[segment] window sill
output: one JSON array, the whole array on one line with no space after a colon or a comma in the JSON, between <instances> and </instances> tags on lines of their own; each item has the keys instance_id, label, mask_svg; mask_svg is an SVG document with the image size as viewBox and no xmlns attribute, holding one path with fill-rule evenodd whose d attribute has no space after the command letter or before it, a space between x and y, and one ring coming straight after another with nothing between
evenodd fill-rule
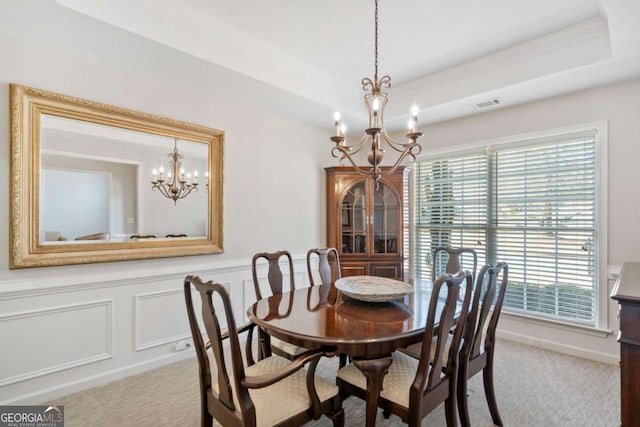
<instances>
[{"instance_id":1,"label":"window sill","mask_svg":"<svg viewBox=\"0 0 640 427\"><path fill-rule=\"evenodd\" d=\"M594 326L565 322L553 319L548 319L516 312L510 312L503 309L501 315L520 321L536 325L550 327L576 333L582 333L582 334L594 336L602 338L607 338L612 332L612 330Z\"/></svg>"}]
</instances>

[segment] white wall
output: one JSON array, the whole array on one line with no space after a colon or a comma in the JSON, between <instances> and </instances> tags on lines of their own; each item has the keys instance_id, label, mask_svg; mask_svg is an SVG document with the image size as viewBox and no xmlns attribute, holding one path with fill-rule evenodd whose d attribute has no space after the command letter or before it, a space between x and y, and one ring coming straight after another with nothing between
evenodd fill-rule
<instances>
[{"instance_id":1,"label":"white wall","mask_svg":"<svg viewBox=\"0 0 640 427\"><path fill-rule=\"evenodd\" d=\"M100 23L57 6L54 1L3 2L0 17L0 147L0 168L7 184L9 166L9 135L8 84L12 82L225 130L224 171L224 254L215 255L16 270L8 270L9 184L0 189L0 273L0 403L15 402L35 403L189 356L191 352L176 353L172 343L189 336L181 287L184 276L192 273L228 284L237 314L242 315L245 299L254 297L249 266L254 252L288 249L299 261L308 248L324 244L324 176L321 166L331 164L326 129L318 129L277 113L279 106L290 95L274 91L273 99L252 100L251 89L261 83L232 76L228 71ZM307 277L300 272L298 282L304 286ZM304 269L304 262L297 262L296 270Z\"/></svg>"},{"instance_id":2,"label":"white wall","mask_svg":"<svg viewBox=\"0 0 640 427\"><path fill-rule=\"evenodd\" d=\"M640 191L638 173L638 161L640 154L640 78L625 82L509 108L500 109L466 118L437 124L423 128L423 152L436 149L450 148L475 142L604 120L608 120L608 265L614 269L626 261L640 261L640 229L637 225L637 213L640 208ZM608 308L609 334L588 331L506 315L501 318L499 329L502 336L573 354L611 362L618 361L616 306L611 300ZM609 295L614 281L610 281L599 288Z\"/></svg>"},{"instance_id":3,"label":"white wall","mask_svg":"<svg viewBox=\"0 0 640 427\"><path fill-rule=\"evenodd\" d=\"M109 211L111 211L110 200L112 175L102 172L85 172L81 170L59 170L42 168L42 183L41 188L42 211L47 215L41 215L40 228L40 236L46 236L46 231L53 231L60 234L64 238L71 241L79 237L99 233L112 233Z\"/></svg>"}]
</instances>

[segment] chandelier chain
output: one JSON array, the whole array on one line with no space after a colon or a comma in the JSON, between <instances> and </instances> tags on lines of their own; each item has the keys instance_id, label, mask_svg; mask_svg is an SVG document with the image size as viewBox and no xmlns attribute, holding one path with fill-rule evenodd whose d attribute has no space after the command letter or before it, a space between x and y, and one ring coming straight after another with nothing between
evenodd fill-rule
<instances>
[{"instance_id":1,"label":"chandelier chain","mask_svg":"<svg viewBox=\"0 0 640 427\"><path fill-rule=\"evenodd\" d=\"M375 12L374 16L375 24L375 44L374 42L375 48L374 47L375 51L374 58L375 56L374 75L374 81L377 86L378 78L378 0L375 0Z\"/></svg>"}]
</instances>

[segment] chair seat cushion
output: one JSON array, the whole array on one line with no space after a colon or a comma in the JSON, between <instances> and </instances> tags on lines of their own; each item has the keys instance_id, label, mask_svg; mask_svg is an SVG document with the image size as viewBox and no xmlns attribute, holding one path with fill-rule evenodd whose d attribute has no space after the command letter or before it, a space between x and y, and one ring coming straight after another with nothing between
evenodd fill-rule
<instances>
[{"instance_id":1,"label":"chair seat cushion","mask_svg":"<svg viewBox=\"0 0 640 427\"><path fill-rule=\"evenodd\" d=\"M306 348L302 347L286 342L274 337L271 337L271 346L277 348L290 355L296 356L308 350Z\"/></svg>"},{"instance_id":2,"label":"chair seat cushion","mask_svg":"<svg viewBox=\"0 0 640 427\"><path fill-rule=\"evenodd\" d=\"M250 389L249 393L256 409L257 426L263 426L267 427L275 425L289 418L310 408L311 402L306 387L306 378L307 372L304 368L272 385L258 389ZM272 356L262 360L251 366L245 368L245 376L251 376L263 375L288 365L290 361L278 356ZM320 401L324 402L338 394L338 386L317 376L315 376L315 385ZM218 384L215 380L217 375L213 375L212 393L217 397L219 392ZM239 409L233 378L230 378L233 390L234 405ZM238 417L241 416L238 410Z\"/></svg>"},{"instance_id":3,"label":"chair seat cushion","mask_svg":"<svg viewBox=\"0 0 640 427\"><path fill-rule=\"evenodd\" d=\"M422 346L422 342L414 344L413 344L405 348L399 349L399 351L417 359L419 359L421 355Z\"/></svg>"},{"instance_id":4,"label":"chair seat cushion","mask_svg":"<svg viewBox=\"0 0 640 427\"><path fill-rule=\"evenodd\" d=\"M382 390L380 396L390 401L392 401L406 408L409 408L409 393L410 387L414 380L418 366L418 360L406 354L397 351L392 354L392 361L387 374L384 378ZM337 376L341 379L366 391L366 378L358 368L352 363L338 370Z\"/></svg>"},{"instance_id":5,"label":"chair seat cushion","mask_svg":"<svg viewBox=\"0 0 640 427\"><path fill-rule=\"evenodd\" d=\"M420 342L399 350L400 351L414 358L419 359L421 355L422 349L422 342ZM446 347L443 353L443 366L446 366L448 362L449 352L453 337L450 333L447 337ZM430 351L430 362L434 359L438 341L436 337L434 337L432 343Z\"/></svg>"}]
</instances>

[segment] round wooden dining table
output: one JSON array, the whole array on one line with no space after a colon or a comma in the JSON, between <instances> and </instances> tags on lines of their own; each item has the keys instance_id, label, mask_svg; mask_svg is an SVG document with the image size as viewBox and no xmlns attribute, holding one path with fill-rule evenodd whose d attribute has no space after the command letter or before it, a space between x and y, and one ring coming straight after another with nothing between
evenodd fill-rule
<instances>
[{"instance_id":1,"label":"round wooden dining table","mask_svg":"<svg viewBox=\"0 0 640 427\"><path fill-rule=\"evenodd\" d=\"M332 284L309 287L261 299L248 308L248 318L271 336L308 349L325 348L329 352L347 355L367 378L366 405L366 426L374 426L377 409L377 403L384 377L392 361L391 353L395 350L421 341L425 327L432 286L431 281L416 281L411 292L400 299L387 302L368 302L356 300L344 295Z\"/></svg>"}]
</instances>

